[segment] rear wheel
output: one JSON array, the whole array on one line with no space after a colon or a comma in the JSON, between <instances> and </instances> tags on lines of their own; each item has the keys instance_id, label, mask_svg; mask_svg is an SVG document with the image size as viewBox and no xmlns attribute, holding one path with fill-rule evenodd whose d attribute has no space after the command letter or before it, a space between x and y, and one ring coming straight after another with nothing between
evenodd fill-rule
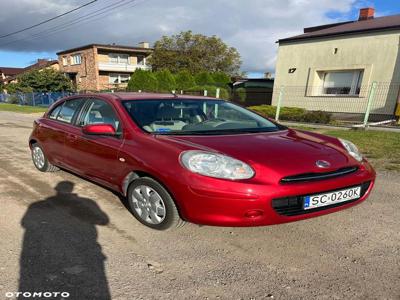
<instances>
[{"instance_id":1,"label":"rear wheel","mask_svg":"<svg viewBox=\"0 0 400 300\"><path fill-rule=\"evenodd\" d=\"M52 165L48 160L42 148L39 144L36 143L31 146L31 148L32 160L35 166L39 171L44 172L53 172L59 170L56 166Z\"/></svg>"},{"instance_id":2,"label":"rear wheel","mask_svg":"<svg viewBox=\"0 0 400 300\"><path fill-rule=\"evenodd\" d=\"M154 229L160 230L164 230L183 226L185 222L180 217L176 206L172 198L163 186L153 179L148 177L142 177L133 181L129 187L127 197L128 195L128 201L132 212L137 219L143 224Z\"/></svg>"}]
</instances>

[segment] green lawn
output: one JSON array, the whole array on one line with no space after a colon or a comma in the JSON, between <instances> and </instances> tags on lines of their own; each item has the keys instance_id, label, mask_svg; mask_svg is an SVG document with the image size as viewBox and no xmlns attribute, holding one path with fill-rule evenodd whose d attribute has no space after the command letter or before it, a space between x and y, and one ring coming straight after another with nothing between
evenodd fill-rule
<instances>
[{"instance_id":1,"label":"green lawn","mask_svg":"<svg viewBox=\"0 0 400 300\"><path fill-rule=\"evenodd\" d=\"M400 172L400 133L382 131L348 130L336 130L316 128L308 127L310 128L302 127L298 129L314 131L324 134L341 138L346 139L353 142L368 159L376 169L396 170Z\"/></svg>"},{"instance_id":2,"label":"green lawn","mask_svg":"<svg viewBox=\"0 0 400 300\"><path fill-rule=\"evenodd\" d=\"M23 113L38 113L47 111L47 108L45 107L33 106L23 106L15 104L4 103L0 103L0 111L9 111Z\"/></svg>"}]
</instances>

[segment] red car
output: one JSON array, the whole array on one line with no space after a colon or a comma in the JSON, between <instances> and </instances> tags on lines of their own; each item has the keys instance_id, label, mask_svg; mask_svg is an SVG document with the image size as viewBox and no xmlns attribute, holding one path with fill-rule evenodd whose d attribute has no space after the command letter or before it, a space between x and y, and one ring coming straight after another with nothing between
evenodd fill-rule
<instances>
[{"instance_id":1,"label":"red car","mask_svg":"<svg viewBox=\"0 0 400 300\"><path fill-rule=\"evenodd\" d=\"M229 102L212 98L161 94L126 93L73 96L60 100L50 107L47 113L36 121L29 142L34 164L41 171L54 171L59 168L66 169L118 192L127 198L133 214L141 223L156 229L165 229L181 225L186 221L201 224L224 226L260 226L294 221L322 215L350 207L366 199L374 184L375 174L373 169L351 142L315 133L290 129L243 108Z\"/></svg>"}]
</instances>

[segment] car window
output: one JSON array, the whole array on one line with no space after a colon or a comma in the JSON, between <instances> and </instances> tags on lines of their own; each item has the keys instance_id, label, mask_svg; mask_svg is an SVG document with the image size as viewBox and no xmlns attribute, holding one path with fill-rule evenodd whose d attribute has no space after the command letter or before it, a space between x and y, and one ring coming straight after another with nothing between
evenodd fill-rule
<instances>
[{"instance_id":1,"label":"car window","mask_svg":"<svg viewBox=\"0 0 400 300\"><path fill-rule=\"evenodd\" d=\"M49 118L52 119L56 119L58 114L60 111L62 107L62 104L59 105L52 110L49 115Z\"/></svg>"},{"instance_id":2,"label":"car window","mask_svg":"<svg viewBox=\"0 0 400 300\"><path fill-rule=\"evenodd\" d=\"M121 127L120 122L116 114L111 105L106 102L101 100L96 99L91 101L86 111L88 112L84 115L80 124L82 126L94 124L109 124L113 126L117 132L121 132Z\"/></svg>"},{"instance_id":3,"label":"car window","mask_svg":"<svg viewBox=\"0 0 400 300\"><path fill-rule=\"evenodd\" d=\"M284 127L274 123L248 110L233 104L226 101L210 99L206 99L202 100L198 99L151 99L147 100L128 100L123 102L123 104L133 120L144 130L151 133L164 134L180 134L184 135L199 134L237 134L253 132L270 132L284 129Z\"/></svg>"},{"instance_id":4,"label":"car window","mask_svg":"<svg viewBox=\"0 0 400 300\"><path fill-rule=\"evenodd\" d=\"M74 115L78 110L83 100L84 99L72 99L74 100L69 100L65 101L61 108L60 112L58 113L57 120L68 123L72 123L72 119Z\"/></svg>"}]
</instances>

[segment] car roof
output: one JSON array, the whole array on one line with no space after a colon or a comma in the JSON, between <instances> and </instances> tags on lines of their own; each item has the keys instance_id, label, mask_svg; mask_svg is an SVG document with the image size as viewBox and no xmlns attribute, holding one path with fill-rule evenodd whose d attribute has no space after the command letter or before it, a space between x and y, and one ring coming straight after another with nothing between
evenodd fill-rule
<instances>
[{"instance_id":1,"label":"car roof","mask_svg":"<svg viewBox=\"0 0 400 300\"><path fill-rule=\"evenodd\" d=\"M204 99L213 100L222 100L215 98L202 96L182 95L179 94L151 93L125 92L117 92L115 93L103 93L89 94L85 94L85 96L94 96L106 98L112 100L120 101L131 100L145 100L168 99L174 100L178 99L183 99L206 100Z\"/></svg>"}]
</instances>

